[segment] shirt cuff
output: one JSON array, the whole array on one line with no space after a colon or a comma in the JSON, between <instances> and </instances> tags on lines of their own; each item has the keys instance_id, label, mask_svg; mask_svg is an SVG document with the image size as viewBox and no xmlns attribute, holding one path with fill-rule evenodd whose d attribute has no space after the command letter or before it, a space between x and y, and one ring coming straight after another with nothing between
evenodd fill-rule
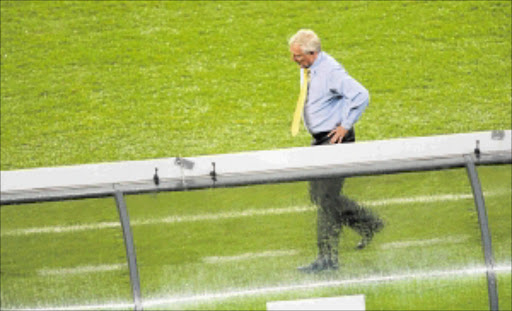
<instances>
[{"instance_id":1,"label":"shirt cuff","mask_svg":"<svg viewBox=\"0 0 512 311\"><path fill-rule=\"evenodd\" d=\"M347 129L347 131L351 129L353 125L353 123L346 121L345 121L341 123L341 125L346 131Z\"/></svg>"}]
</instances>

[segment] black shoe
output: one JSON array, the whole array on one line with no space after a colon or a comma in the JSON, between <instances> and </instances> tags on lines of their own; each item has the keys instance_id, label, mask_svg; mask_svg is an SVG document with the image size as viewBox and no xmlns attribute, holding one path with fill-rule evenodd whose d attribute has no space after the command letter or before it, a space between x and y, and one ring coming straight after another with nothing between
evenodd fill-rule
<instances>
[{"instance_id":1,"label":"black shoe","mask_svg":"<svg viewBox=\"0 0 512 311\"><path fill-rule=\"evenodd\" d=\"M365 248L371 241L373 238L374 234L379 232L383 229L384 225L384 223L380 220L373 224L371 230L370 230L364 234L360 242L356 245L356 249L360 250Z\"/></svg>"},{"instance_id":2,"label":"black shoe","mask_svg":"<svg viewBox=\"0 0 512 311\"><path fill-rule=\"evenodd\" d=\"M360 241L356 246L356 249L360 250L365 248L371 241L373 237L373 233L363 236L363 237Z\"/></svg>"},{"instance_id":3,"label":"black shoe","mask_svg":"<svg viewBox=\"0 0 512 311\"><path fill-rule=\"evenodd\" d=\"M298 270L302 272L309 273L316 273L321 271L330 270L337 270L338 268L338 264L337 260L334 260L328 259L324 257L320 257L310 264L306 266L298 267Z\"/></svg>"}]
</instances>

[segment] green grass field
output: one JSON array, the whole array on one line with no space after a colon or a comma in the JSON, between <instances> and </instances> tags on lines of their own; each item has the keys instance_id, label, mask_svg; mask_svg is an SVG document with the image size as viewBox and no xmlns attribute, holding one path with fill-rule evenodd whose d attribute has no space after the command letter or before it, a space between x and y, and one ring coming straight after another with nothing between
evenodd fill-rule
<instances>
[{"instance_id":1,"label":"green grass field","mask_svg":"<svg viewBox=\"0 0 512 311\"><path fill-rule=\"evenodd\" d=\"M338 59L352 75L371 91L371 104L356 127L358 141L512 128L511 1L318 1L192 2L168 1L1 1L1 133L1 170L166 157L213 154L307 146L310 138L304 130L294 139L288 132L299 88L297 66L290 61L286 40L300 28L312 28L322 37L323 49ZM371 207L386 221L386 229L363 251L353 250L359 237L346 228L340 246L342 266L339 272L304 276L295 269L315 257L315 213L304 182L131 196L127 200L136 246L145 309L265 309L266 301L365 294L367 310L488 310L486 275L469 271L484 266L477 215L464 169L435 172L362 177L348 179L344 192ZM113 198L106 198L1 207L0 309L93 306L99 308L130 309L131 293L122 234ZM511 166L479 167L488 210L495 259L499 267L498 286L501 310L511 310Z\"/></svg>"},{"instance_id":2,"label":"green grass field","mask_svg":"<svg viewBox=\"0 0 512 311\"><path fill-rule=\"evenodd\" d=\"M341 61L350 74L370 90L372 102L357 127L359 140L369 140L511 128L511 5L509 1L483 1L307 2L282 1L276 2L155 2L1 1L1 170L33 167L124 160L135 160L182 155L186 156L309 145L309 136L303 130L298 138L292 138L289 129L299 89L297 65L290 61L287 39L302 27L313 28L323 40L323 49Z\"/></svg>"}]
</instances>

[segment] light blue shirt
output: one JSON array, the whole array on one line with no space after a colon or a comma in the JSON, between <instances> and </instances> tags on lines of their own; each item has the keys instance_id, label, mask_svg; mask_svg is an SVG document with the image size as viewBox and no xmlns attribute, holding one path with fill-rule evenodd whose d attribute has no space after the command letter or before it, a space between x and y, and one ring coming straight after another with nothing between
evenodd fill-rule
<instances>
[{"instance_id":1,"label":"light blue shirt","mask_svg":"<svg viewBox=\"0 0 512 311\"><path fill-rule=\"evenodd\" d=\"M304 108L303 115L304 123L309 132L312 134L331 131L340 125L347 130L351 129L358 120L369 103L369 92L358 82L349 75L342 66L332 57L324 52L320 52L316 60L310 67L310 82L308 90L308 94ZM303 79L303 69L301 69L301 82Z\"/></svg>"}]
</instances>

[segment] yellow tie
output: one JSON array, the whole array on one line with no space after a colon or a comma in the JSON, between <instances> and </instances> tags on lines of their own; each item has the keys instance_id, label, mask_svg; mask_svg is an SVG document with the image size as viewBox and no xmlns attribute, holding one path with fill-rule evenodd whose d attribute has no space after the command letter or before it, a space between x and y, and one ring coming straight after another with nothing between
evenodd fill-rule
<instances>
[{"instance_id":1,"label":"yellow tie","mask_svg":"<svg viewBox=\"0 0 512 311\"><path fill-rule=\"evenodd\" d=\"M301 119L303 109L306 99L309 81L309 69L305 68L307 69L304 69L304 74L302 83L298 100L296 108L294 115L292 124L291 128L291 132L292 136L296 136L298 134L299 130L299 126Z\"/></svg>"}]
</instances>

